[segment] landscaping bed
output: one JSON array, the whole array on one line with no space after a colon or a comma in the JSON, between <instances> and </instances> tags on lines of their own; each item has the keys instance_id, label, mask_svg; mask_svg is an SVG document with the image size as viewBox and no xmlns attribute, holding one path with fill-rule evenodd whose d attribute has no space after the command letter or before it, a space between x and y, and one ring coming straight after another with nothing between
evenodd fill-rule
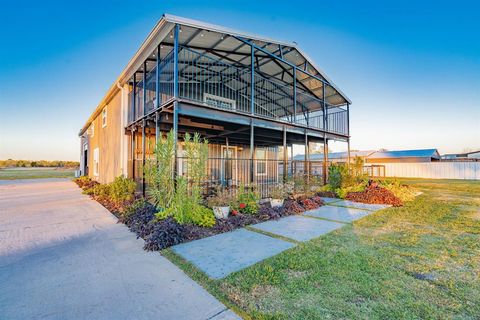
<instances>
[{"instance_id":1,"label":"landscaping bed","mask_svg":"<svg viewBox=\"0 0 480 320\"><path fill-rule=\"evenodd\" d=\"M237 205L232 205L231 215L224 219L215 218L213 226L202 226L191 223L180 223L172 215L165 218L159 218L159 210L156 206L142 198L134 201L134 183L125 178L118 178L112 184L104 185L85 177L73 180L84 190L84 193L89 195L101 204L113 214L133 232L145 241L144 250L155 251L167 248L174 245L199 239L230 231L250 225L291 215L300 214L308 210L316 209L324 204L321 198L317 194L310 197L303 196L297 199L290 198L284 201L284 205L277 207L271 207L268 201L258 204L259 200L254 200L255 204L245 205L241 202ZM113 200L111 196L112 190L118 190L120 183L124 191L119 200ZM246 193L239 198L251 201L244 196L251 193Z\"/></svg>"}]
</instances>

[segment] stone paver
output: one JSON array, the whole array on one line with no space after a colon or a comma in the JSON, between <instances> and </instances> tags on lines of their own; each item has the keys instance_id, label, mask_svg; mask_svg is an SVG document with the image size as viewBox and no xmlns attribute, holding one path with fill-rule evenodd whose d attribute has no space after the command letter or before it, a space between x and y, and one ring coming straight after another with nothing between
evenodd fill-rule
<instances>
[{"instance_id":1,"label":"stone paver","mask_svg":"<svg viewBox=\"0 0 480 320\"><path fill-rule=\"evenodd\" d=\"M209 276L216 279L222 278L231 273L238 271L277 254L294 246L292 243L274 238L244 229L237 229L237 230L190 242L177 245L172 250L195 265Z\"/></svg>"},{"instance_id":2,"label":"stone paver","mask_svg":"<svg viewBox=\"0 0 480 320\"><path fill-rule=\"evenodd\" d=\"M341 200L336 202L332 203L332 205L351 207L359 209L363 209L373 211L375 211L383 209L390 207L390 205L376 204L368 204L355 202L347 200Z\"/></svg>"},{"instance_id":3,"label":"stone paver","mask_svg":"<svg viewBox=\"0 0 480 320\"><path fill-rule=\"evenodd\" d=\"M372 213L371 211L352 208L341 207L337 206L330 205L326 205L321 207L317 209L311 210L304 213L306 215L314 217L327 219L344 222L351 222L359 219Z\"/></svg>"},{"instance_id":4,"label":"stone paver","mask_svg":"<svg viewBox=\"0 0 480 320\"><path fill-rule=\"evenodd\" d=\"M323 220L300 216L290 216L274 221L269 221L251 226L257 229L285 237L298 241L307 241L344 226L344 224L336 222Z\"/></svg>"},{"instance_id":5,"label":"stone paver","mask_svg":"<svg viewBox=\"0 0 480 320\"><path fill-rule=\"evenodd\" d=\"M17 181L1 182L0 187L0 319L207 319L240 319L169 261L157 252L147 252L143 250L143 241L140 240L98 203L81 194L81 190L69 180L58 180Z\"/></svg>"}]
</instances>

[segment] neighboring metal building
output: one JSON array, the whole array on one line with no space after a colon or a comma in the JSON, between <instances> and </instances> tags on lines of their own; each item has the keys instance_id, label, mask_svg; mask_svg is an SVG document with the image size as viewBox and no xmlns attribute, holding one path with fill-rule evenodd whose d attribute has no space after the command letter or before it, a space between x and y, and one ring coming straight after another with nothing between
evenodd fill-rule
<instances>
[{"instance_id":1,"label":"neighboring metal building","mask_svg":"<svg viewBox=\"0 0 480 320\"><path fill-rule=\"evenodd\" d=\"M440 161L441 157L437 149L420 149L416 150L411 150L389 151L378 151L370 155L366 159L366 163L408 163L429 162Z\"/></svg>"},{"instance_id":2,"label":"neighboring metal building","mask_svg":"<svg viewBox=\"0 0 480 320\"><path fill-rule=\"evenodd\" d=\"M445 161L480 161L480 150L477 151L454 154L446 154L441 156L441 159Z\"/></svg>"},{"instance_id":3,"label":"neighboring metal building","mask_svg":"<svg viewBox=\"0 0 480 320\"><path fill-rule=\"evenodd\" d=\"M334 152L328 153L328 160L331 162L348 162L348 152L346 151L344 152ZM367 157L376 152L375 150L368 150L366 151L351 151L350 154L351 159L356 158L354 157L359 157L365 160ZM317 153L315 154L310 154L308 158L312 161L323 161L324 157L323 153ZM303 161L304 157L304 154L299 154L295 156L294 155L293 160L298 161Z\"/></svg>"}]
</instances>

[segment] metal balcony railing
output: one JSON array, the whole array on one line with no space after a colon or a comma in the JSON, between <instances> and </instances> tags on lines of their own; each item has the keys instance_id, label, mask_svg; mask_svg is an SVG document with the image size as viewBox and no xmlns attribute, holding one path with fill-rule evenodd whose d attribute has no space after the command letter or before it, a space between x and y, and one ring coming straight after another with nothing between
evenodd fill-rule
<instances>
[{"instance_id":1,"label":"metal balcony railing","mask_svg":"<svg viewBox=\"0 0 480 320\"><path fill-rule=\"evenodd\" d=\"M220 59L214 58L206 52L199 52L187 47L180 47L178 58L178 90L179 98L189 100L215 108L249 114L253 114L260 117L301 125L317 129L324 130L323 107L323 102L312 95L274 78L268 78L258 72L254 74L254 102L252 111L251 99L252 93L250 68L227 63ZM146 84L141 80L136 83L135 90L135 107L133 107L132 91L130 94L129 123L152 111L174 97L174 63L173 50L159 64L159 99L157 103L156 92L157 71L155 67L146 74ZM348 118L347 111L339 107L328 106L326 131L339 134L348 134Z\"/></svg>"}]
</instances>

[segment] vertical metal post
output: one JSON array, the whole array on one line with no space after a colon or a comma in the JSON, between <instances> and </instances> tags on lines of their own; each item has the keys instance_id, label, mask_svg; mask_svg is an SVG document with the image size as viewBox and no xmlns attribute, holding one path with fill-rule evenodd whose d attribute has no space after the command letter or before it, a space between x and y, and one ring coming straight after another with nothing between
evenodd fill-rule
<instances>
[{"instance_id":1,"label":"vertical metal post","mask_svg":"<svg viewBox=\"0 0 480 320\"><path fill-rule=\"evenodd\" d=\"M227 177L226 173L229 172L232 172L231 167L228 168L228 172L227 170L227 165L230 166L231 166L230 162L229 161L229 141L228 137L225 137L226 149L225 161L225 165L224 166L225 170L224 174L226 179L225 180L227 188L228 186L228 178L230 178L231 177Z\"/></svg>"},{"instance_id":2,"label":"vertical metal post","mask_svg":"<svg viewBox=\"0 0 480 320\"><path fill-rule=\"evenodd\" d=\"M251 46L251 92L251 102L250 100L251 106L250 104L251 110L250 109L251 113L253 116L255 109L255 54L254 50L255 50L253 46Z\"/></svg>"},{"instance_id":3,"label":"vertical metal post","mask_svg":"<svg viewBox=\"0 0 480 320\"><path fill-rule=\"evenodd\" d=\"M310 167L309 158L309 144L307 131L305 129L304 140L305 138L304 145L304 172L305 176L306 186L308 186L309 178L309 165Z\"/></svg>"},{"instance_id":4,"label":"vertical metal post","mask_svg":"<svg viewBox=\"0 0 480 320\"><path fill-rule=\"evenodd\" d=\"M156 110L160 104L160 69L159 71L160 65L160 45L158 45L157 47L157 51L156 70L156 76L155 95L155 101L154 110Z\"/></svg>"},{"instance_id":5,"label":"vertical metal post","mask_svg":"<svg viewBox=\"0 0 480 320\"><path fill-rule=\"evenodd\" d=\"M324 184L327 184L327 163L328 157L327 138L327 134L326 136L327 128L327 111L326 96L325 83L323 83L322 90L323 111L323 126L324 141L323 145L324 145L323 151L324 155L323 163L323 167L322 171L323 175L323 180Z\"/></svg>"},{"instance_id":6,"label":"vertical metal post","mask_svg":"<svg viewBox=\"0 0 480 320\"><path fill-rule=\"evenodd\" d=\"M287 165L287 159L288 155L287 146L287 137L286 126L283 126L283 183L286 183L287 181L288 170Z\"/></svg>"},{"instance_id":7,"label":"vertical metal post","mask_svg":"<svg viewBox=\"0 0 480 320\"><path fill-rule=\"evenodd\" d=\"M295 66L293 69L293 84L294 82L293 91L293 95L294 103L293 101L294 112L293 119L293 123L296 123L297 107L297 87L296 83L297 83L296 79L296 75L297 71Z\"/></svg>"},{"instance_id":8,"label":"vertical metal post","mask_svg":"<svg viewBox=\"0 0 480 320\"><path fill-rule=\"evenodd\" d=\"M147 73L147 64L146 59L143 64L143 116L145 116L146 112L146 104L147 98L146 94L147 90L146 91L147 83L146 77Z\"/></svg>"},{"instance_id":9,"label":"vertical metal post","mask_svg":"<svg viewBox=\"0 0 480 320\"><path fill-rule=\"evenodd\" d=\"M250 180L251 184L253 184L254 178L254 130L253 119L251 119L250 130L250 163Z\"/></svg>"},{"instance_id":10,"label":"vertical metal post","mask_svg":"<svg viewBox=\"0 0 480 320\"><path fill-rule=\"evenodd\" d=\"M293 178L294 175L294 157L293 142L290 146L291 150L290 148L291 154L291 172Z\"/></svg>"},{"instance_id":11,"label":"vertical metal post","mask_svg":"<svg viewBox=\"0 0 480 320\"><path fill-rule=\"evenodd\" d=\"M160 130L160 126L159 128L160 122L160 113L158 112L156 112L155 117L155 148L157 145L159 140Z\"/></svg>"},{"instance_id":12,"label":"vertical metal post","mask_svg":"<svg viewBox=\"0 0 480 320\"><path fill-rule=\"evenodd\" d=\"M136 71L133 75L133 85L132 98L133 96L132 103L132 118L131 120L132 122L136 120L136 116L135 112L136 106Z\"/></svg>"},{"instance_id":13,"label":"vertical metal post","mask_svg":"<svg viewBox=\"0 0 480 320\"><path fill-rule=\"evenodd\" d=\"M348 151L347 155L348 157L348 164L350 165L351 160L350 149L350 125L349 108L349 103L347 103L347 131L348 139L347 137Z\"/></svg>"},{"instance_id":14,"label":"vertical metal post","mask_svg":"<svg viewBox=\"0 0 480 320\"><path fill-rule=\"evenodd\" d=\"M142 195L145 196L145 169L146 159L145 155L146 143L146 120L144 119L142 123Z\"/></svg>"},{"instance_id":15,"label":"vertical metal post","mask_svg":"<svg viewBox=\"0 0 480 320\"><path fill-rule=\"evenodd\" d=\"M180 25L176 24L174 30L174 46L173 50L174 50L173 54L174 60L174 91L173 114L173 123L174 145L174 168L173 173L175 178L177 177L178 151L177 149L178 145L178 108L179 86L178 61L179 51L178 53L179 43L178 37L179 35L179 26Z\"/></svg>"},{"instance_id":16,"label":"vertical metal post","mask_svg":"<svg viewBox=\"0 0 480 320\"><path fill-rule=\"evenodd\" d=\"M132 138L131 143L131 147L132 165L132 179L136 180L135 179L135 127L132 127L131 132Z\"/></svg>"}]
</instances>

